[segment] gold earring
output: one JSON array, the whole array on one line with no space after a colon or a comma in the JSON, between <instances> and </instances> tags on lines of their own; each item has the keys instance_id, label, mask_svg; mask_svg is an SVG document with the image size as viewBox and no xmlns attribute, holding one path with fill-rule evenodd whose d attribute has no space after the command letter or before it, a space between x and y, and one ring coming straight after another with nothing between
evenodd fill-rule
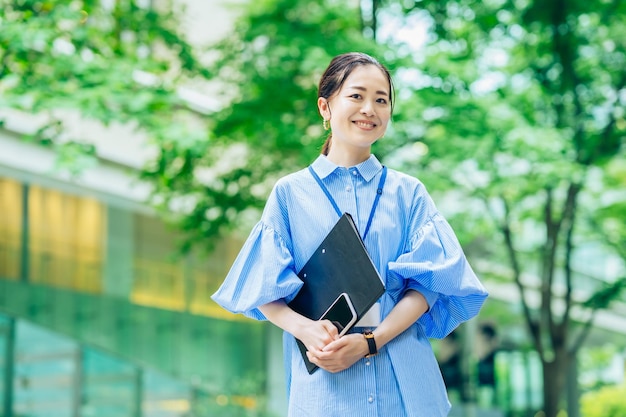
<instances>
[{"instance_id":1,"label":"gold earring","mask_svg":"<svg viewBox=\"0 0 626 417\"><path fill-rule=\"evenodd\" d=\"M324 130L329 130L330 126L329 125L329 121L326 119L324 119L323 122L323 126Z\"/></svg>"}]
</instances>

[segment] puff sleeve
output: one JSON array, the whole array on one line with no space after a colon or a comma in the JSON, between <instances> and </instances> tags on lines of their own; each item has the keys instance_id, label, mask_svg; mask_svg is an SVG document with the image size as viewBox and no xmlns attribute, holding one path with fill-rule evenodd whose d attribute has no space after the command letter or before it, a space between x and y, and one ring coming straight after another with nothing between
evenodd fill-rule
<instances>
[{"instance_id":1,"label":"puff sleeve","mask_svg":"<svg viewBox=\"0 0 626 417\"><path fill-rule=\"evenodd\" d=\"M445 337L461 323L477 315L487 296L487 292L470 266L452 229L446 220L436 211L412 236L408 251L389 264L388 279L390 289L396 288L396 298L409 288L423 293L431 308L418 320L428 337L439 338Z\"/></svg>"},{"instance_id":2,"label":"puff sleeve","mask_svg":"<svg viewBox=\"0 0 626 417\"><path fill-rule=\"evenodd\" d=\"M241 313L248 317L259 320L267 319L257 307L282 298L288 303L293 299L303 284L295 272L291 243L283 236L289 236L288 225L284 208L284 204L280 203L276 187L268 199L261 221L253 228L219 289L212 295L212 299L221 306L232 313Z\"/></svg>"}]
</instances>

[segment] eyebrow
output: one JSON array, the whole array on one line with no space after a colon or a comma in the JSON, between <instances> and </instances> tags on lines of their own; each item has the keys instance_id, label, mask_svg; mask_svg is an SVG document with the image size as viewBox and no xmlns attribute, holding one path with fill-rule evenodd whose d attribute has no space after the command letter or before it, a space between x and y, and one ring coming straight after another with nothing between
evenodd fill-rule
<instances>
[{"instance_id":1,"label":"eyebrow","mask_svg":"<svg viewBox=\"0 0 626 417\"><path fill-rule=\"evenodd\" d=\"M356 90L365 91L363 92L367 91L367 88L360 86L347 86L347 88L356 89ZM377 92L376 90L376 94L381 95L388 96L388 94L386 91L382 90L378 90Z\"/></svg>"}]
</instances>

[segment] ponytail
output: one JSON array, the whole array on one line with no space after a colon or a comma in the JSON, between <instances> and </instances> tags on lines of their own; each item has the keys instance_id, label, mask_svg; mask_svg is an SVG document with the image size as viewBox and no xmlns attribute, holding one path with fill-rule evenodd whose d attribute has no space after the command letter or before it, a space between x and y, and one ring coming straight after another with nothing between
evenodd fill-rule
<instances>
[{"instance_id":1,"label":"ponytail","mask_svg":"<svg viewBox=\"0 0 626 417\"><path fill-rule=\"evenodd\" d=\"M330 133L326 139L322 146L321 154L327 156L329 152L331 146L332 138L332 133Z\"/></svg>"}]
</instances>

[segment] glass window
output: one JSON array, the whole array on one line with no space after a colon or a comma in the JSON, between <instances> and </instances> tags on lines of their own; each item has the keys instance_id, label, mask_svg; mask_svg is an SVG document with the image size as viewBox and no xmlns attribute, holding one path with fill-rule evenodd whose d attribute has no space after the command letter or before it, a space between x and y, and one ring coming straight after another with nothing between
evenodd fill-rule
<instances>
[{"instance_id":1,"label":"glass window","mask_svg":"<svg viewBox=\"0 0 626 417\"><path fill-rule=\"evenodd\" d=\"M22 184L16 181L4 178L0 178L0 278L9 279L18 279L20 275L20 257L21 245L22 215Z\"/></svg>"},{"instance_id":2,"label":"glass window","mask_svg":"<svg viewBox=\"0 0 626 417\"><path fill-rule=\"evenodd\" d=\"M29 278L31 282L64 287L87 292L100 292L105 238L104 225L106 214L103 205L93 199L73 196L32 185L29 189L29 247L30 251Z\"/></svg>"}]
</instances>

